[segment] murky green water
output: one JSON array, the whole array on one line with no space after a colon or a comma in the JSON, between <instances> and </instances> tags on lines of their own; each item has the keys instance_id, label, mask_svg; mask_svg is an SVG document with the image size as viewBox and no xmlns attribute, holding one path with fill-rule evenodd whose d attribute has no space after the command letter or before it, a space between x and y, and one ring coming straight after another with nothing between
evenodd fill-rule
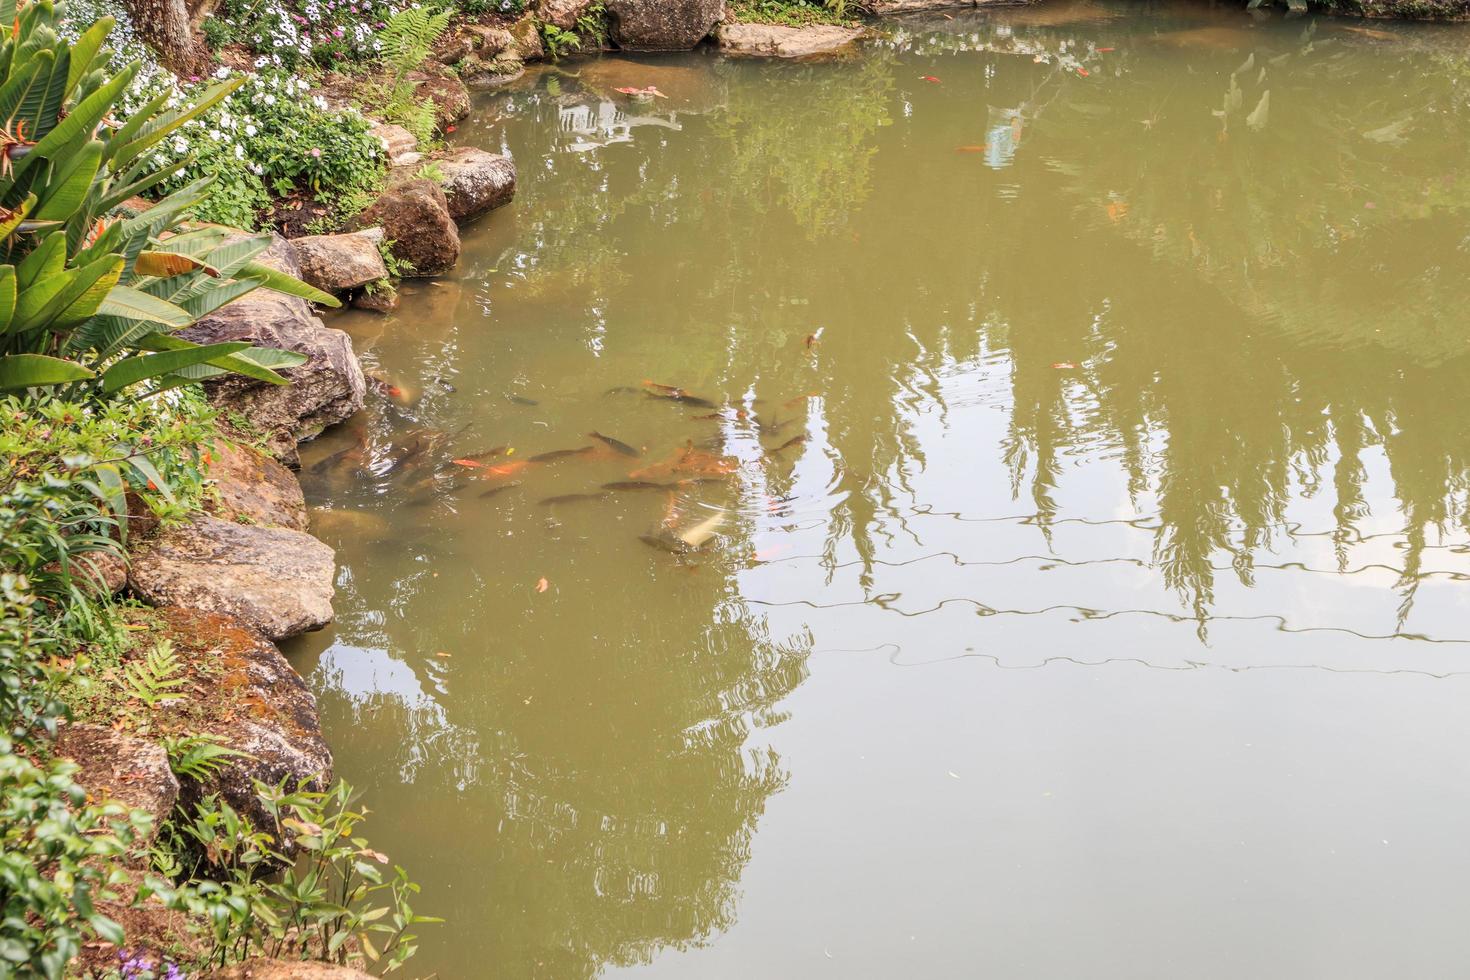
<instances>
[{"instance_id":1,"label":"murky green water","mask_svg":"<svg viewBox=\"0 0 1470 980\"><path fill-rule=\"evenodd\" d=\"M522 174L517 203L469 230L458 278L410 287L396 316L339 318L398 396L308 449L303 477L341 564L337 625L293 651L319 696L341 773L368 793L373 842L412 869L446 926L426 931L414 974L570 978L609 974L718 977L1446 977L1469 971L1470 575L1470 223L1470 75L1464 31L1250 17L1236 10L1084 3L916 20L857 62L809 65L725 61L713 55L567 63L482 102L459 136L515 154ZM651 84L669 98L633 107L611 90ZM650 396L644 380L678 387L718 408ZM547 504L632 479L668 485ZM633 460L586 436L595 429L641 450ZM537 454L587 446L599 451L523 466Z\"/></svg>"}]
</instances>

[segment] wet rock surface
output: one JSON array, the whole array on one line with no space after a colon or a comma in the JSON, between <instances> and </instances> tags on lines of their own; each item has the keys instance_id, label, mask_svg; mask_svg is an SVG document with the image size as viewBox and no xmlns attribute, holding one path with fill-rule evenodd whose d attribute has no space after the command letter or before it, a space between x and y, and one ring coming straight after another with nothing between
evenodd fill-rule
<instances>
[{"instance_id":1,"label":"wet rock surface","mask_svg":"<svg viewBox=\"0 0 1470 980\"><path fill-rule=\"evenodd\" d=\"M469 92L464 83L455 75L414 72L407 77L414 82L416 97L421 100L432 100L435 105L435 127L438 132L442 132L449 126L465 118L472 111Z\"/></svg>"},{"instance_id":2,"label":"wet rock surface","mask_svg":"<svg viewBox=\"0 0 1470 980\"><path fill-rule=\"evenodd\" d=\"M187 730L204 730L244 756L229 757L216 772L202 781L185 780L180 796L187 805L215 793L259 827L272 828L274 823L257 798L253 780L273 785L285 780L289 789L301 783L324 789L331 778L332 757L322 735L316 701L309 688L276 647L258 634L248 622L227 614L190 608L164 607L157 610L161 629L189 670L186 699L167 703L161 723Z\"/></svg>"},{"instance_id":3,"label":"wet rock surface","mask_svg":"<svg viewBox=\"0 0 1470 980\"><path fill-rule=\"evenodd\" d=\"M207 474L215 487L214 515L228 521L304 531L309 526L303 492L294 474L272 458L250 447L219 439L215 444Z\"/></svg>"},{"instance_id":4,"label":"wet rock surface","mask_svg":"<svg viewBox=\"0 0 1470 980\"><path fill-rule=\"evenodd\" d=\"M777 25L755 24L724 24L719 27L716 35L721 50L734 55L789 58L814 58L852 52L855 44L867 33L861 28L849 28L833 25L811 25L799 28Z\"/></svg>"},{"instance_id":5,"label":"wet rock surface","mask_svg":"<svg viewBox=\"0 0 1470 980\"><path fill-rule=\"evenodd\" d=\"M576 26L578 20L587 15L595 0L539 0L535 9L536 18L563 30L570 30Z\"/></svg>"},{"instance_id":6,"label":"wet rock surface","mask_svg":"<svg viewBox=\"0 0 1470 980\"><path fill-rule=\"evenodd\" d=\"M724 0L607 0L606 7L613 39L620 48L632 51L674 51L691 49L707 36L724 14Z\"/></svg>"},{"instance_id":7,"label":"wet rock surface","mask_svg":"<svg viewBox=\"0 0 1470 980\"><path fill-rule=\"evenodd\" d=\"M232 614L269 639L281 639L320 628L331 621L335 563L333 550L307 533L287 528L245 525L198 513L181 525L168 528L141 545L130 566L128 584L139 597L154 606L174 605Z\"/></svg>"},{"instance_id":8,"label":"wet rock surface","mask_svg":"<svg viewBox=\"0 0 1470 980\"><path fill-rule=\"evenodd\" d=\"M371 129L371 135L376 136L382 144L391 166L407 165L419 159L419 141L414 135L404 128L395 124L380 124Z\"/></svg>"},{"instance_id":9,"label":"wet rock surface","mask_svg":"<svg viewBox=\"0 0 1470 980\"><path fill-rule=\"evenodd\" d=\"M437 152L432 157L444 174L441 185L451 217L458 223L470 220L509 203L513 198L516 187L516 166L508 157L472 147L463 146Z\"/></svg>"},{"instance_id":10,"label":"wet rock surface","mask_svg":"<svg viewBox=\"0 0 1470 980\"><path fill-rule=\"evenodd\" d=\"M229 375L207 380L204 387L212 403L226 413L236 413L249 421L252 428L264 434L273 453L290 463L296 459L296 443L314 437L328 426L344 420L362 408L366 389L365 379L347 334L324 326L305 300L264 289L259 289L209 314L179 334L201 345L241 339L261 347L291 350L307 357L303 365L278 371L290 384L276 385L238 375ZM260 260L299 279L302 270L293 245L278 237Z\"/></svg>"},{"instance_id":11,"label":"wet rock surface","mask_svg":"<svg viewBox=\"0 0 1470 980\"><path fill-rule=\"evenodd\" d=\"M321 290L332 293L346 292L387 277L388 273L375 240L364 232L349 234L305 236L291 241L297 254L303 280Z\"/></svg>"},{"instance_id":12,"label":"wet rock surface","mask_svg":"<svg viewBox=\"0 0 1470 980\"><path fill-rule=\"evenodd\" d=\"M390 186L372 207L358 217L359 227L381 226L395 257L412 264L412 276L431 277L450 271L460 258L460 241L457 226L452 218L444 191L435 182L425 179L412 179Z\"/></svg>"}]
</instances>

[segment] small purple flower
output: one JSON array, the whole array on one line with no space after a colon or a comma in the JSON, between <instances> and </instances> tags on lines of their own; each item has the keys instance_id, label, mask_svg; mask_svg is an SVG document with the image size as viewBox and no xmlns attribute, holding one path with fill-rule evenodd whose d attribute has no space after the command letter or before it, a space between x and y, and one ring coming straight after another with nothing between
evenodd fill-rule
<instances>
[{"instance_id":1,"label":"small purple flower","mask_svg":"<svg viewBox=\"0 0 1470 980\"><path fill-rule=\"evenodd\" d=\"M311 148L310 155L314 158L320 158L322 154L321 148Z\"/></svg>"}]
</instances>

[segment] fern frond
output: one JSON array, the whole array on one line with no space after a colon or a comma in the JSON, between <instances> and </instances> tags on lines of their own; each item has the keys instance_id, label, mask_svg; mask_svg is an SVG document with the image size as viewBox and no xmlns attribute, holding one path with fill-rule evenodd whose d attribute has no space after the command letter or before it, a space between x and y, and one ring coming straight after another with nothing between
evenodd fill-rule
<instances>
[{"instance_id":1,"label":"fern frond","mask_svg":"<svg viewBox=\"0 0 1470 980\"><path fill-rule=\"evenodd\" d=\"M220 743L218 737L210 733L191 733L184 735L163 738L162 743L168 755L171 769L177 776L202 781L218 773L230 758L248 758L248 753L233 749Z\"/></svg>"},{"instance_id":2,"label":"fern frond","mask_svg":"<svg viewBox=\"0 0 1470 980\"><path fill-rule=\"evenodd\" d=\"M182 664L173 649L172 643L166 639L160 639L142 659L131 663L124 671L124 683L129 694L150 708L169 701L182 699L183 695L176 691L186 682L181 676Z\"/></svg>"}]
</instances>

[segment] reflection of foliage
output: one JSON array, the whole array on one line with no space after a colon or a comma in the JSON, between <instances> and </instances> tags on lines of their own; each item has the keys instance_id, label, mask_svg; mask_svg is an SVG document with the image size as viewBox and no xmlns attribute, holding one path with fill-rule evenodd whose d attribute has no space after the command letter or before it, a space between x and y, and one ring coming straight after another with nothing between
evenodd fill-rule
<instances>
[{"instance_id":1,"label":"reflection of foliage","mask_svg":"<svg viewBox=\"0 0 1470 980\"><path fill-rule=\"evenodd\" d=\"M711 126L725 144L727 185L740 202L763 214L774 210L776 205L789 212L810 240L828 236L844 227L852 211L861 206L869 195L875 130L889 123L889 98L893 88L892 56L876 50L856 65L839 71L828 65L772 66L762 71L757 81L747 80L732 89L729 105Z\"/></svg>"}]
</instances>

